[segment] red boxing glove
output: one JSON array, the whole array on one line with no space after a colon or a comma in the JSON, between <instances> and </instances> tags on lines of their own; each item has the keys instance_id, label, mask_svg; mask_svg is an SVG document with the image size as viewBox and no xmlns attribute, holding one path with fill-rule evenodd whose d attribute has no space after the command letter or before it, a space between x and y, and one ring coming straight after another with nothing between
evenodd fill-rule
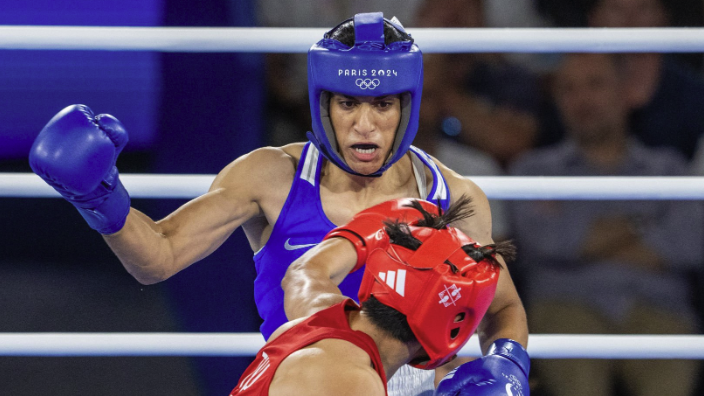
<instances>
[{"instance_id":1,"label":"red boxing glove","mask_svg":"<svg viewBox=\"0 0 704 396\"><path fill-rule=\"evenodd\" d=\"M362 211L357 214L345 225L335 228L326 235L323 240L335 237L342 237L347 239L355 246L357 253L357 262L351 272L356 271L364 265L369 254L377 248L385 249L391 241L385 231L385 221L398 221L404 223L412 224L423 218L421 212L409 206L412 201L417 201L428 211L432 213L439 211L438 207L430 202L418 199L402 198L384 202Z\"/></svg>"}]
</instances>

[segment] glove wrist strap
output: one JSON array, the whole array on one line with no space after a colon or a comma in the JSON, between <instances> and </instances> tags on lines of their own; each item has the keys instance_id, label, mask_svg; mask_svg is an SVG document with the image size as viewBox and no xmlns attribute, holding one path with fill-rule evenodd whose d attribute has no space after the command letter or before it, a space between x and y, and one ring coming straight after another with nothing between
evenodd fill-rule
<instances>
[{"instance_id":1,"label":"glove wrist strap","mask_svg":"<svg viewBox=\"0 0 704 396\"><path fill-rule=\"evenodd\" d=\"M129 195L123 185L118 179L114 190L108 193L104 199L94 207L91 208L72 202L79 212L89 225L93 229L103 234L111 234L116 232L123 228L128 214L130 210L131 201Z\"/></svg>"},{"instance_id":2,"label":"glove wrist strap","mask_svg":"<svg viewBox=\"0 0 704 396\"><path fill-rule=\"evenodd\" d=\"M490 346L487 355L500 355L514 362L523 372L527 377L530 370L530 358L525 348L519 343L514 340L506 338L498 339Z\"/></svg>"}]
</instances>

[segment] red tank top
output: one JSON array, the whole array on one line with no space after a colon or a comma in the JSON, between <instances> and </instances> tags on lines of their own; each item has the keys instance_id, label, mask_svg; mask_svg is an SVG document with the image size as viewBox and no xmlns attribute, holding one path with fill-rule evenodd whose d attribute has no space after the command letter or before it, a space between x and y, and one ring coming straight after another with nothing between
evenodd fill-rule
<instances>
[{"instance_id":1,"label":"red tank top","mask_svg":"<svg viewBox=\"0 0 704 396\"><path fill-rule=\"evenodd\" d=\"M324 339L340 339L348 341L362 349L370 356L373 366L383 382L386 391L386 377L377 347L371 337L364 333L350 329L348 319L347 312L353 310L359 310L359 306L353 300L349 299L312 315L302 322L290 328L273 340L269 342L260 350L255 359L245 371L230 396L267 396L270 384L277 369L281 362L292 353L304 347Z\"/></svg>"}]
</instances>

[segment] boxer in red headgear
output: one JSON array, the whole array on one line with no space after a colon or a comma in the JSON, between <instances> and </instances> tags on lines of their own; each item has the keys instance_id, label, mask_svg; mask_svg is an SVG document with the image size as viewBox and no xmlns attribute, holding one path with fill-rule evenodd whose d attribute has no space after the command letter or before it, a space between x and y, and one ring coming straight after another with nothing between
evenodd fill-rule
<instances>
[{"instance_id":1,"label":"boxer in red headgear","mask_svg":"<svg viewBox=\"0 0 704 396\"><path fill-rule=\"evenodd\" d=\"M420 368L432 369L450 360L469 339L492 301L501 267L494 254L510 255L514 248L507 243L482 247L458 230L447 225L470 215L469 199L461 199L445 213L428 201L397 199L375 206L360 213L349 223L332 231L310 254L325 256L326 247L343 238L353 243L345 245L349 253L339 257L367 263L359 294L361 308L349 299L284 325L276 331L241 378L231 395L361 395L386 394L386 380L402 365L408 363Z\"/></svg>"}]
</instances>

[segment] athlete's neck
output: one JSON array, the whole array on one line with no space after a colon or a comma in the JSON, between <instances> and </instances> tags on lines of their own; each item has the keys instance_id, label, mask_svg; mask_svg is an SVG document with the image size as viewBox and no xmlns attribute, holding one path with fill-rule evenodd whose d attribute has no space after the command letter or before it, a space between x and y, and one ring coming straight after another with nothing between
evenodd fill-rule
<instances>
[{"instance_id":1,"label":"athlete's neck","mask_svg":"<svg viewBox=\"0 0 704 396\"><path fill-rule=\"evenodd\" d=\"M330 221L337 225L342 225L349 221L354 215L362 210L392 199L406 197L419 198L418 186L413 173L410 157L405 156L391 167L379 177L368 177L352 175L328 162L323 165L320 186L320 194L323 210Z\"/></svg>"},{"instance_id":2,"label":"athlete's neck","mask_svg":"<svg viewBox=\"0 0 704 396\"><path fill-rule=\"evenodd\" d=\"M420 350L420 345L416 342L408 344L402 342L392 337L386 332L380 329L370 321L368 317L361 311L351 311L348 315L349 324L351 329L363 332L372 338L377 346L387 379L391 378L399 368L413 359Z\"/></svg>"},{"instance_id":3,"label":"athlete's neck","mask_svg":"<svg viewBox=\"0 0 704 396\"><path fill-rule=\"evenodd\" d=\"M325 185L329 190L337 192L364 192L368 191L372 192L377 191L381 193L392 193L414 181L413 176L412 163L408 154L396 162L379 177L363 176L351 174L336 166L328 161L324 162L321 178L321 184Z\"/></svg>"}]
</instances>

